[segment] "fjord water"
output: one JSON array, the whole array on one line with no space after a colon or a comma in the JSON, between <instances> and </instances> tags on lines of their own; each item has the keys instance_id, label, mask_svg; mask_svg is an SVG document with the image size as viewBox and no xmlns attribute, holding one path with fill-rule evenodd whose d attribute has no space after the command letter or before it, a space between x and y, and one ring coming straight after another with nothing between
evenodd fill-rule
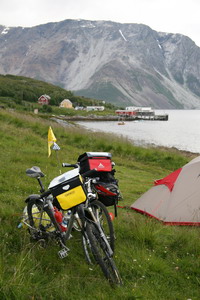
<instances>
[{"instance_id":1,"label":"fjord water","mask_svg":"<svg viewBox=\"0 0 200 300\"><path fill-rule=\"evenodd\" d=\"M85 127L94 131L100 131L112 133L122 136L134 142L135 145L151 145L169 147L169 148L174 147L178 149L192 152L196 153L200 153L200 110L155 110L156 115L163 114L169 114L169 121L125 121L125 125L118 125L118 121L112 121L82 122L78 122L81 126Z\"/></svg>"}]
</instances>

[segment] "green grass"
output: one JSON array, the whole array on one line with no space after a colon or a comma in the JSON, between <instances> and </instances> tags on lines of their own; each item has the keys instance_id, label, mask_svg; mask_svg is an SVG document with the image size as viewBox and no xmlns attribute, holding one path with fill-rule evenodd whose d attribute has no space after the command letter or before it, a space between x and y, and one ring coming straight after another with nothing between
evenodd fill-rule
<instances>
[{"instance_id":1,"label":"green grass","mask_svg":"<svg viewBox=\"0 0 200 300\"><path fill-rule=\"evenodd\" d=\"M84 258L79 233L74 233L72 238L69 242L70 254L66 259L60 260L57 254L58 246L51 244L46 248L41 248L39 244L30 242L26 229L17 229L25 203L24 201L30 193L38 193L39 188L36 181L25 176L25 170L34 165L38 165L46 175L44 181L46 188L51 179L58 175L60 168L54 151L51 157L47 159L47 138L48 126L52 126L58 144L61 148L58 158L60 162L75 162L80 154L86 151L110 151L116 164L116 174L124 198L120 205L129 206L141 195L151 187L154 180L162 177L185 164L192 158L180 152L171 150L153 148L145 149L133 145L112 135L88 132L77 127L62 128L57 124L34 115L5 110L0 110L0 138L1 144L0 177L1 186L0 193L0 243L1 247L0 266L0 299L14 299L18 300L37 299L74 299L78 300L109 299L123 299L132 300L136 299L153 300L199 300L200 282L200 237L199 228L165 226L153 219L148 218L128 209L118 209L118 216L114 221L116 236L116 245L115 260L123 279L124 285L114 289L108 284L98 266L91 271Z\"/></svg>"}]
</instances>

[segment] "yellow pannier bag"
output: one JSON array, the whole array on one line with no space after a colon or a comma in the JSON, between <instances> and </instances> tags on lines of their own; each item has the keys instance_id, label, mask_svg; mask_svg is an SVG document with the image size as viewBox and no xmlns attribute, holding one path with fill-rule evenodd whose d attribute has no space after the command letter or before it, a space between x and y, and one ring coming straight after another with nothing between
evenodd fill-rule
<instances>
[{"instance_id":1,"label":"yellow pannier bag","mask_svg":"<svg viewBox=\"0 0 200 300\"><path fill-rule=\"evenodd\" d=\"M40 223L41 224L45 227L47 231L54 231L55 229L55 228L50 219L50 218L47 213L43 211L41 215L41 213L36 206L33 206L32 209L32 214L34 222L35 227L39 227Z\"/></svg>"},{"instance_id":2,"label":"yellow pannier bag","mask_svg":"<svg viewBox=\"0 0 200 300\"><path fill-rule=\"evenodd\" d=\"M69 171L53 179L49 186L49 189L51 189L53 195L57 200L61 208L61 209L66 210L86 201L86 195L85 191L83 187L82 180L81 176L79 174L78 169L74 169L74 170Z\"/></svg>"},{"instance_id":3,"label":"yellow pannier bag","mask_svg":"<svg viewBox=\"0 0 200 300\"><path fill-rule=\"evenodd\" d=\"M60 205L63 210L66 210L83 202L87 199L86 198L85 194L81 185L78 186L68 191L56 196L57 199Z\"/></svg>"},{"instance_id":4,"label":"yellow pannier bag","mask_svg":"<svg viewBox=\"0 0 200 300\"><path fill-rule=\"evenodd\" d=\"M44 226L48 232L53 231L55 230L55 228L50 219L50 218L47 213L43 211L41 215L41 213L35 204L34 206L33 204L32 209L32 215L34 223L34 225L36 228L39 227L40 224ZM29 223L27 210L27 206L24 208L22 221L23 227L27 227Z\"/></svg>"}]
</instances>

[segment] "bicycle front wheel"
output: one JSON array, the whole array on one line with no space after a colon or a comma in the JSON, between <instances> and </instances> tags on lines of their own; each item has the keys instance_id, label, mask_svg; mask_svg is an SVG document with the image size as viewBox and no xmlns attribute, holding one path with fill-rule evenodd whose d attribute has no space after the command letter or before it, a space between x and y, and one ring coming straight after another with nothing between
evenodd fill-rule
<instances>
[{"instance_id":1,"label":"bicycle front wheel","mask_svg":"<svg viewBox=\"0 0 200 300\"><path fill-rule=\"evenodd\" d=\"M97 200L96 200L91 203L91 206L97 220L101 226L111 247L114 253L115 240L115 237L113 223L108 211L105 205L101 202Z\"/></svg>"},{"instance_id":2,"label":"bicycle front wheel","mask_svg":"<svg viewBox=\"0 0 200 300\"><path fill-rule=\"evenodd\" d=\"M97 221L101 226L110 245L113 252L114 252L115 237L113 224L107 209L105 205L96 199L95 201L91 202L90 205ZM91 253L91 247L89 239L85 236L83 234L82 238L82 242L83 248L87 262L90 264L94 264L95 262Z\"/></svg>"},{"instance_id":3,"label":"bicycle front wheel","mask_svg":"<svg viewBox=\"0 0 200 300\"><path fill-rule=\"evenodd\" d=\"M118 285L122 285L122 280L118 270L113 259L109 253L109 251L104 239L101 235L97 227L92 223L87 223L86 227L86 231L91 247L91 251L93 254L94 258L101 268L105 276L109 281L112 284Z\"/></svg>"}]
</instances>

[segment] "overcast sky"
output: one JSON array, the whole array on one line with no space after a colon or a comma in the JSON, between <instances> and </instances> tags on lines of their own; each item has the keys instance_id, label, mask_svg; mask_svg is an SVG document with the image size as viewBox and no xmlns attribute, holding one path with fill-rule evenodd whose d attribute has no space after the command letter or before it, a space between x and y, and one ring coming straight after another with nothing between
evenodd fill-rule
<instances>
[{"instance_id":1,"label":"overcast sky","mask_svg":"<svg viewBox=\"0 0 200 300\"><path fill-rule=\"evenodd\" d=\"M150 26L153 30L171 33L180 33L189 36L200 48L200 0L0 0L0 24L10 27L13 26L17 26L30 27L51 22L58 22L67 19L105 20L115 21L122 23L141 23Z\"/></svg>"}]
</instances>

